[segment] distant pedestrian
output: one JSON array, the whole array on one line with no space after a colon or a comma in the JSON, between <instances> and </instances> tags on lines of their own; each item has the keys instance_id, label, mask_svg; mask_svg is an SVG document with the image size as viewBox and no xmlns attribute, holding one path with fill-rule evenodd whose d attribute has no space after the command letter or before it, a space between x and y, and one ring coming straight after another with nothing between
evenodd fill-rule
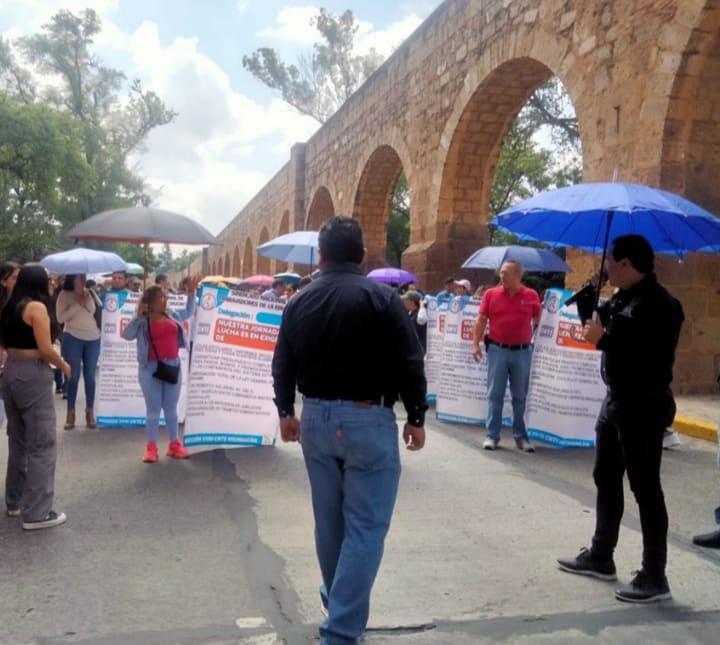
<instances>
[{"instance_id":1,"label":"distant pedestrian","mask_svg":"<svg viewBox=\"0 0 720 645\"><path fill-rule=\"evenodd\" d=\"M147 443L143 461L147 463L154 463L158 461L159 420L163 412L169 437L168 458L185 459L191 457L178 436L178 415L177 408L181 387L181 379L179 349L189 347L183 323L193 315L196 304L195 293L199 279L195 277L189 285L186 309L180 313L169 310L167 296L160 286L152 285L146 289L137 305L136 316L127 324L122 336L127 340L137 340L137 357L139 365L139 381L146 404Z\"/></svg>"},{"instance_id":2,"label":"distant pedestrian","mask_svg":"<svg viewBox=\"0 0 720 645\"><path fill-rule=\"evenodd\" d=\"M403 435L409 450L421 450L425 441L426 386L422 348L398 294L390 288L367 279L359 268L364 254L363 232L354 218L338 216L327 221L319 232L320 276L287 303L273 360L274 385L283 441L301 441L311 487L315 524L316 548L323 580L320 596L329 617L320 626L321 644L356 643L366 628L369 614L370 593L379 567L395 503L400 473L397 423L392 409L400 394L409 417ZM296 418L294 405L296 388L305 396L301 422Z\"/></svg>"},{"instance_id":3,"label":"distant pedestrian","mask_svg":"<svg viewBox=\"0 0 720 645\"><path fill-rule=\"evenodd\" d=\"M421 318L419 315L422 309L422 295L416 291L408 291L402 297L403 303L407 310L421 345L424 353L427 351L427 316Z\"/></svg>"},{"instance_id":4,"label":"distant pedestrian","mask_svg":"<svg viewBox=\"0 0 720 645\"><path fill-rule=\"evenodd\" d=\"M444 281L444 286L443 290L438 293L436 297L438 305L451 300L455 297L455 279L452 277L447 277Z\"/></svg>"},{"instance_id":5,"label":"distant pedestrian","mask_svg":"<svg viewBox=\"0 0 720 645\"><path fill-rule=\"evenodd\" d=\"M85 287L85 275L66 275L62 288L57 298L56 309L57 321L64 326L62 336L62 356L72 367L72 376L67 385L67 414L64 430L71 430L76 426L76 402L80 377L82 372L85 389L85 419L87 428L95 428L94 405L97 366L100 352L100 331L95 314L100 305L95 294Z\"/></svg>"},{"instance_id":6,"label":"distant pedestrian","mask_svg":"<svg viewBox=\"0 0 720 645\"><path fill-rule=\"evenodd\" d=\"M25 265L20 271L14 289L0 316L0 345L6 349L8 356L1 377L4 405L8 422L8 458L5 495L8 516L22 516L24 530L51 528L66 521L65 513L53 511L56 456L56 420L51 363L59 367L67 377L71 377L71 368L52 347L58 333L50 309L49 277L45 269L39 265Z\"/></svg>"},{"instance_id":7,"label":"distant pedestrian","mask_svg":"<svg viewBox=\"0 0 720 645\"><path fill-rule=\"evenodd\" d=\"M466 297L468 298L472 296L472 285L470 281L466 279L462 279L454 281L454 288L456 297Z\"/></svg>"},{"instance_id":8,"label":"distant pedestrian","mask_svg":"<svg viewBox=\"0 0 720 645\"><path fill-rule=\"evenodd\" d=\"M625 472L638 505L643 541L642 566L630 583L617 589L614 594L618 600L635 603L647 603L668 599L672 596L666 576L668 517L661 481L661 465L664 429L672 425L676 409L671 387L675 354L684 318L681 304L660 285L654 272L654 253L648 241L640 235L626 235L614 239L604 270L611 285L618 288L617 294L597 309L599 321L591 319L596 297L591 289L577 300L578 311L584 323L584 339L602 351L602 377L607 386L607 393L596 424L596 451L593 475L597 489L596 508L596 526L590 550L584 547L576 557L557 560L561 570L608 580L617 579L614 556L624 509L623 481ZM596 276L594 282L597 288L601 276Z\"/></svg>"},{"instance_id":9,"label":"distant pedestrian","mask_svg":"<svg viewBox=\"0 0 720 645\"><path fill-rule=\"evenodd\" d=\"M530 453L535 451L528 437L524 419L532 353L533 326L539 323L541 307L537 293L522 284L523 268L519 262L507 261L501 267L500 274L501 284L486 291L482 299L478 318L473 331L472 351L475 359L480 361L483 345L487 348L488 380L487 386L488 398L487 437L482 446L487 450L496 450L500 440L505 392L509 381L512 399L513 419L513 437L519 450ZM489 324L489 335L485 335Z\"/></svg>"},{"instance_id":10,"label":"distant pedestrian","mask_svg":"<svg viewBox=\"0 0 720 645\"><path fill-rule=\"evenodd\" d=\"M266 300L270 301L279 302L281 301L284 295L286 286L283 280L279 279L275 279L272 284L271 288L264 291L260 297L262 300Z\"/></svg>"}]
</instances>

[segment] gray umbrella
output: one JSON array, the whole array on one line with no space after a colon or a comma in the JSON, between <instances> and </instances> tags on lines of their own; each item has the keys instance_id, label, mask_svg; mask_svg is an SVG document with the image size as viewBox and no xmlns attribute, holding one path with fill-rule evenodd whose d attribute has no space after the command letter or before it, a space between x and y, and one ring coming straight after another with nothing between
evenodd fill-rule
<instances>
[{"instance_id":1,"label":"gray umbrella","mask_svg":"<svg viewBox=\"0 0 720 645\"><path fill-rule=\"evenodd\" d=\"M210 232L197 222L183 215L151 207L136 207L106 211L95 215L78 224L67 233L68 237L80 240L97 240L127 242L138 244L161 243L171 243L193 245L212 245L221 244Z\"/></svg>"}]
</instances>

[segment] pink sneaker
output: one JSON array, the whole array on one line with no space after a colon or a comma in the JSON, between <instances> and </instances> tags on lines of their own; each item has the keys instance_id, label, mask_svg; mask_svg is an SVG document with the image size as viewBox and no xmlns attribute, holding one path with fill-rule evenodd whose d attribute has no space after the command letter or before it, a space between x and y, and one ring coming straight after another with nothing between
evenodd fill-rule
<instances>
[{"instance_id":1,"label":"pink sneaker","mask_svg":"<svg viewBox=\"0 0 720 645\"><path fill-rule=\"evenodd\" d=\"M171 458L178 459L186 459L190 458L190 454L187 450L182 444L178 438L169 444L167 452L167 456Z\"/></svg>"}]
</instances>

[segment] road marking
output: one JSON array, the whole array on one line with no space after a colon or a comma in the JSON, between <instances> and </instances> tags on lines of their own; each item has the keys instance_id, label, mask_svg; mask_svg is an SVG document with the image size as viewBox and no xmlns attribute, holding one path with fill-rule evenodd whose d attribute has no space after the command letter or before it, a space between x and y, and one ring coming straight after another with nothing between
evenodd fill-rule
<instances>
[{"instance_id":1,"label":"road marking","mask_svg":"<svg viewBox=\"0 0 720 645\"><path fill-rule=\"evenodd\" d=\"M266 620L262 617L247 617L245 618L238 618L235 622L236 626L241 630L250 629L255 629L263 627L266 625Z\"/></svg>"}]
</instances>

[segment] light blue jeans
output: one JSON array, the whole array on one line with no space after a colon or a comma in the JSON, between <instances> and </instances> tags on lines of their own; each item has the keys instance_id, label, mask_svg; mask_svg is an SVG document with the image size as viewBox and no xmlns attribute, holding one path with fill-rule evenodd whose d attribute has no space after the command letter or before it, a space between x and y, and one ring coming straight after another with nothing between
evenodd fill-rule
<instances>
[{"instance_id":1,"label":"light blue jeans","mask_svg":"<svg viewBox=\"0 0 720 645\"><path fill-rule=\"evenodd\" d=\"M361 409L351 402L305 399L301 421L302 447L311 487L315 524L316 549L323 581L319 594L330 615L320 626L321 645L355 644L365 630L369 616L370 594L382 558L385 538L389 529L397 493L401 468L399 454L397 423L392 409L376 406Z\"/></svg>"},{"instance_id":2,"label":"light blue jeans","mask_svg":"<svg viewBox=\"0 0 720 645\"><path fill-rule=\"evenodd\" d=\"M159 434L159 422L163 411L170 442L178 439L178 417L177 408L181 387L181 375L177 384L171 384L157 379L153 375L157 368L157 361L149 361L145 367L139 366L139 380L146 404L146 425L148 441L152 441L157 443ZM170 360L166 360L165 363L176 365L180 365L180 358Z\"/></svg>"},{"instance_id":3,"label":"light blue jeans","mask_svg":"<svg viewBox=\"0 0 720 645\"><path fill-rule=\"evenodd\" d=\"M79 339L64 331L61 342L61 354L71 367L71 376L67 384L67 410L75 410L81 370L85 384L86 408L90 409L94 408L94 402L96 386L96 375L101 343L100 339L92 341L86 341Z\"/></svg>"},{"instance_id":4,"label":"light blue jeans","mask_svg":"<svg viewBox=\"0 0 720 645\"><path fill-rule=\"evenodd\" d=\"M504 397L509 377L512 400L513 418L512 430L515 441L528 438L524 418L532 354L532 348L514 351L491 344L487 348L488 370L488 401L487 438L499 441L502 422Z\"/></svg>"}]
</instances>

